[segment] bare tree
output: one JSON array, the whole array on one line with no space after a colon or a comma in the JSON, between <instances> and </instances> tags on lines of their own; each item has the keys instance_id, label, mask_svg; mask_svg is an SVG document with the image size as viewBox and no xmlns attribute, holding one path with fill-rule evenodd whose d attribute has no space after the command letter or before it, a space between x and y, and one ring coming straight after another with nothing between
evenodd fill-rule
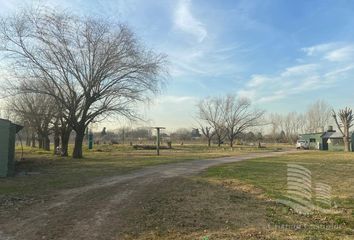
<instances>
[{"instance_id":1,"label":"bare tree","mask_svg":"<svg viewBox=\"0 0 354 240\"><path fill-rule=\"evenodd\" d=\"M224 99L215 97L216 98L210 98L210 97L200 101L197 106L198 106L198 118L203 121L207 123L209 131L212 129L213 131L213 136L210 135L210 139L215 135L219 148L226 136L225 120L223 106L223 100Z\"/></svg>"},{"instance_id":2,"label":"bare tree","mask_svg":"<svg viewBox=\"0 0 354 240\"><path fill-rule=\"evenodd\" d=\"M223 106L223 115L225 119L225 123L227 135L229 142L231 148L235 140L239 134L253 127L259 126L262 124L261 119L264 114L264 110L252 109L251 106L251 102L247 99L242 98L238 100L235 95L229 95L224 98L222 106Z\"/></svg>"},{"instance_id":3,"label":"bare tree","mask_svg":"<svg viewBox=\"0 0 354 240\"><path fill-rule=\"evenodd\" d=\"M211 142L212 140L215 135L215 130L214 132L211 126L204 126L201 124L199 125L203 135L204 135L208 142L208 146L209 148L211 146Z\"/></svg>"},{"instance_id":4,"label":"bare tree","mask_svg":"<svg viewBox=\"0 0 354 240\"><path fill-rule=\"evenodd\" d=\"M303 132L302 131L302 127L304 123L303 121L303 117L302 115L297 113L298 112L291 112L284 116L283 123L283 129L288 143L294 143L298 138L299 133Z\"/></svg>"},{"instance_id":5,"label":"bare tree","mask_svg":"<svg viewBox=\"0 0 354 240\"><path fill-rule=\"evenodd\" d=\"M187 141L192 139L191 131L188 129L184 128L180 128L178 129L172 133L171 132L170 136L172 140Z\"/></svg>"},{"instance_id":6,"label":"bare tree","mask_svg":"<svg viewBox=\"0 0 354 240\"><path fill-rule=\"evenodd\" d=\"M340 109L337 114L334 110L332 111L333 117L337 126L343 137L344 144L345 150L346 152L350 151L350 129L353 125L354 121L354 118L353 114L352 109L351 109L347 107L344 109ZM338 119L339 117L339 121Z\"/></svg>"},{"instance_id":7,"label":"bare tree","mask_svg":"<svg viewBox=\"0 0 354 240\"><path fill-rule=\"evenodd\" d=\"M293 143L297 140L298 136L300 133L304 133L306 130L306 118L304 114L300 114L296 112L291 112L286 114L282 114L272 113L269 118L270 123L272 127L272 136L274 140L278 140L285 141L289 143Z\"/></svg>"},{"instance_id":8,"label":"bare tree","mask_svg":"<svg viewBox=\"0 0 354 240\"><path fill-rule=\"evenodd\" d=\"M297 130L299 134L301 133L305 133L306 131L306 115L302 113L301 114L297 114Z\"/></svg>"},{"instance_id":9,"label":"bare tree","mask_svg":"<svg viewBox=\"0 0 354 240\"><path fill-rule=\"evenodd\" d=\"M277 113L271 113L269 116L269 120L271 127L271 134L273 141L277 141L278 135L282 130L283 128L283 116Z\"/></svg>"},{"instance_id":10,"label":"bare tree","mask_svg":"<svg viewBox=\"0 0 354 240\"><path fill-rule=\"evenodd\" d=\"M331 106L329 106L326 102L322 100L319 100L309 106L308 110L306 113L307 127L307 131L310 132L316 132L324 127L328 125L331 118Z\"/></svg>"},{"instance_id":11,"label":"bare tree","mask_svg":"<svg viewBox=\"0 0 354 240\"><path fill-rule=\"evenodd\" d=\"M67 119L65 108L64 107L57 104L55 107L56 111L53 126L54 124L54 138L55 152L57 146L61 146L60 148L61 152L61 156L68 156L68 148L70 136L72 131L72 127L69 123Z\"/></svg>"},{"instance_id":12,"label":"bare tree","mask_svg":"<svg viewBox=\"0 0 354 240\"><path fill-rule=\"evenodd\" d=\"M10 64L13 75L23 87L21 92L38 93L48 95L54 98L57 105L62 106L63 116L68 124L76 134L73 158L82 158L82 147L85 130L91 122L101 120L113 114L119 114L131 119L138 117L135 108L136 104L147 100L160 89L161 77L165 60L164 56L144 49L127 26L89 17L84 18L67 14L63 12L50 11L24 11L12 17L1 20L0 27L1 51L6 54L7 60Z\"/></svg>"},{"instance_id":13,"label":"bare tree","mask_svg":"<svg viewBox=\"0 0 354 240\"><path fill-rule=\"evenodd\" d=\"M52 98L42 94L34 94L26 93L11 99L9 103L9 109L21 117L22 121L32 129L36 132L38 139L39 147L49 151L50 149L50 143L49 136L51 132L51 123L54 116L55 104Z\"/></svg>"}]
</instances>

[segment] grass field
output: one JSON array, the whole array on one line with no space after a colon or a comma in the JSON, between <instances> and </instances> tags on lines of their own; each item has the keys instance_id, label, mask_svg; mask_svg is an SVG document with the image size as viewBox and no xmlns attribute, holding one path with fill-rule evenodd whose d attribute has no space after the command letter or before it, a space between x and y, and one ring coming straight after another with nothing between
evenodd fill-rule
<instances>
[{"instance_id":1,"label":"grass field","mask_svg":"<svg viewBox=\"0 0 354 240\"><path fill-rule=\"evenodd\" d=\"M249 201L249 205L254 205L254 211L263 212L258 218L264 220L263 225L259 225L252 223L248 227L255 227L259 229L263 229L263 235L266 236L283 239L354 239L354 153L328 152L317 152L305 152L280 157L256 159L217 167L209 169L202 177L202 179L219 184L235 188L253 196ZM305 167L311 171L312 175L312 182L320 182L328 184L332 187L332 192L333 200L338 206L339 214L324 214L317 212L311 215L299 215L286 206L274 203L276 199L284 198L287 186L287 163L295 163ZM264 230L264 222L268 227Z\"/></svg>"},{"instance_id":2,"label":"grass field","mask_svg":"<svg viewBox=\"0 0 354 240\"><path fill-rule=\"evenodd\" d=\"M17 163L17 176L3 179L0 179L0 196L9 195L33 195L44 194L61 189L77 187L95 181L99 178L126 173L143 167L198 159L202 159L238 155L252 151L271 151L280 146L270 146L266 148L259 149L254 147L241 146L237 147L232 150L228 147L217 148L217 147L208 148L204 145L190 145L186 144L182 146L177 146L170 150L161 150L161 156L156 156L156 151L152 150L134 150L131 146L113 145L96 145L93 150L89 150L84 146L84 159L72 159L71 157L63 158L59 156L55 156L50 152L39 150L35 148L24 148L23 155L24 160ZM19 146L16 151L17 153L17 159L21 159L22 150Z\"/></svg>"},{"instance_id":3,"label":"grass field","mask_svg":"<svg viewBox=\"0 0 354 240\"><path fill-rule=\"evenodd\" d=\"M105 187L79 195L64 209L51 210L48 225L37 233L49 235L49 239L57 239L65 232L70 234L72 225L87 226L77 220L93 221L98 209L107 209L106 204L115 199L114 194L128 188L129 200L122 205L113 202L106 220L100 231L103 235L99 239L113 239L119 235L121 239L200 239L204 240L221 239L354 239L354 153L307 151L300 151L293 153L287 153L280 156L254 159L210 168L197 176L147 179L141 184L138 179L134 182L131 192L128 185L120 184ZM14 216L13 222L17 222L16 216L25 216L33 214L30 210L33 206L39 210L43 205L50 206L50 198L59 191L92 184L103 178L125 174L134 170L156 165L227 156L236 156L258 151L275 151L279 146L269 146L263 149L241 146L232 150L228 147L218 148L208 148L202 145L190 145L178 146L170 150L163 150L161 156L156 156L154 151L136 150L129 146L117 146L101 145L90 151L85 148L85 159L78 160L54 156L50 153L29 148L24 149L24 160L17 164L17 176L0 180L0 213L4 216ZM287 185L287 163L295 163L308 168L311 172L313 182L322 182L331 185L333 200L337 205L338 214L325 214L317 212L306 216L295 213L291 208L275 202L285 196ZM88 230L80 229L83 238ZM0 225L6 223L5 218L0 221ZM117 221L117 216L125 221Z\"/></svg>"}]
</instances>

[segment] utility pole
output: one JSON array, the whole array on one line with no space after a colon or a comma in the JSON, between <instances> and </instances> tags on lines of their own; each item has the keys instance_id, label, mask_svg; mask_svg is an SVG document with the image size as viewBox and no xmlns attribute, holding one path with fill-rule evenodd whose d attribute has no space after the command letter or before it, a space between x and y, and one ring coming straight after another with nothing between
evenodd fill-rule
<instances>
[{"instance_id":1,"label":"utility pole","mask_svg":"<svg viewBox=\"0 0 354 240\"><path fill-rule=\"evenodd\" d=\"M166 129L163 127L155 127L155 128L157 131L157 145L156 150L157 148L157 154L159 157L160 153L160 129Z\"/></svg>"}]
</instances>

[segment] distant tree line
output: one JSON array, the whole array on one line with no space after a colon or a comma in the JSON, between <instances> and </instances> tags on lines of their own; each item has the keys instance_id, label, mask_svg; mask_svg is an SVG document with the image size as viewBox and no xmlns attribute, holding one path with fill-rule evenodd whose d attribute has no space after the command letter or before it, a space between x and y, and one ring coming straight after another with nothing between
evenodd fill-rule
<instances>
[{"instance_id":1,"label":"distant tree line","mask_svg":"<svg viewBox=\"0 0 354 240\"><path fill-rule=\"evenodd\" d=\"M313 133L322 131L331 124L332 120L332 107L322 100L319 100L314 103L310 105L305 113L292 112L285 114L271 113L268 117L268 121L271 127L270 135L274 142L291 143L295 143L301 133Z\"/></svg>"},{"instance_id":2,"label":"distant tree line","mask_svg":"<svg viewBox=\"0 0 354 240\"><path fill-rule=\"evenodd\" d=\"M96 143L101 144L99 143L106 144L128 144L131 142L153 141L155 140L155 136L153 134L153 129L149 127L139 127L135 128L129 127L121 127L121 128L114 130L109 131L104 128L103 129L100 133L98 132L94 133L94 139Z\"/></svg>"},{"instance_id":3,"label":"distant tree line","mask_svg":"<svg viewBox=\"0 0 354 240\"><path fill-rule=\"evenodd\" d=\"M96 143L111 144L130 144L130 142L135 143L145 143L149 142L154 144L156 140L156 129L149 127L135 127L137 128L129 127L122 127L115 130L110 131L103 128L101 132L97 132L93 133L94 137ZM160 133L162 141L169 142L197 141L201 138L201 134L199 133L199 129L193 128L189 129L185 128L181 128L171 132L164 132Z\"/></svg>"}]
</instances>

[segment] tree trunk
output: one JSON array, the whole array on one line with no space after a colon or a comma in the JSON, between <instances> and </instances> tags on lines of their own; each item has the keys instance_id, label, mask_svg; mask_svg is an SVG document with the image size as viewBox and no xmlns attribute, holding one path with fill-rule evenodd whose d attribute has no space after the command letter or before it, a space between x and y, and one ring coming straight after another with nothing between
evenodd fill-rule
<instances>
[{"instance_id":1,"label":"tree trunk","mask_svg":"<svg viewBox=\"0 0 354 240\"><path fill-rule=\"evenodd\" d=\"M343 136L344 144L344 150L345 152L349 152L350 150L349 132L349 128L348 125L350 124L346 123L344 125L344 138Z\"/></svg>"},{"instance_id":2,"label":"tree trunk","mask_svg":"<svg viewBox=\"0 0 354 240\"><path fill-rule=\"evenodd\" d=\"M208 138L208 147L211 147L211 138Z\"/></svg>"},{"instance_id":3,"label":"tree trunk","mask_svg":"<svg viewBox=\"0 0 354 240\"><path fill-rule=\"evenodd\" d=\"M38 136L38 147L41 149L43 149L43 139L41 135L39 133Z\"/></svg>"},{"instance_id":4,"label":"tree trunk","mask_svg":"<svg viewBox=\"0 0 354 240\"><path fill-rule=\"evenodd\" d=\"M218 147L222 146L221 145L221 138L222 137L218 136Z\"/></svg>"},{"instance_id":5,"label":"tree trunk","mask_svg":"<svg viewBox=\"0 0 354 240\"><path fill-rule=\"evenodd\" d=\"M232 138L230 141L230 147L233 148L233 144L234 140Z\"/></svg>"},{"instance_id":6,"label":"tree trunk","mask_svg":"<svg viewBox=\"0 0 354 240\"><path fill-rule=\"evenodd\" d=\"M75 143L73 153L73 158L83 158L82 147L85 134L85 128L83 127L84 128L80 128L79 131L74 131L76 132Z\"/></svg>"},{"instance_id":7,"label":"tree trunk","mask_svg":"<svg viewBox=\"0 0 354 240\"><path fill-rule=\"evenodd\" d=\"M68 156L68 146L70 137L71 129L67 129L66 127L65 131L63 128L61 131L61 156L66 157Z\"/></svg>"},{"instance_id":8,"label":"tree trunk","mask_svg":"<svg viewBox=\"0 0 354 240\"><path fill-rule=\"evenodd\" d=\"M55 132L54 135L54 154L57 154L57 149L60 145L60 137L58 132Z\"/></svg>"},{"instance_id":9,"label":"tree trunk","mask_svg":"<svg viewBox=\"0 0 354 240\"><path fill-rule=\"evenodd\" d=\"M32 145L31 145L34 149L36 146L36 140L35 133L32 133L32 137L31 142L32 140Z\"/></svg>"},{"instance_id":10,"label":"tree trunk","mask_svg":"<svg viewBox=\"0 0 354 240\"><path fill-rule=\"evenodd\" d=\"M345 137L343 138L344 142L344 150L345 152L349 152L350 150L350 142L348 137Z\"/></svg>"},{"instance_id":11,"label":"tree trunk","mask_svg":"<svg viewBox=\"0 0 354 240\"><path fill-rule=\"evenodd\" d=\"M27 132L26 135L26 146L30 147L31 145L31 138L29 132Z\"/></svg>"},{"instance_id":12,"label":"tree trunk","mask_svg":"<svg viewBox=\"0 0 354 240\"><path fill-rule=\"evenodd\" d=\"M50 141L48 133L47 135L46 133L44 137L43 135L43 141L44 139L43 144L43 149L47 151L50 151Z\"/></svg>"},{"instance_id":13,"label":"tree trunk","mask_svg":"<svg viewBox=\"0 0 354 240\"><path fill-rule=\"evenodd\" d=\"M29 147L31 146L31 140L29 136L26 136L26 146Z\"/></svg>"},{"instance_id":14,"label":"tree trunk","mask_svg":"<svg viewBox=\"0 0 354 240\"><path fill-rule=\"evenodd\" d=\"M57 149L60 145L60 132L58 124L58 120L57 120L54 125L54 153L55 155L58 154Z\"/></svg>"}]
</instances>

